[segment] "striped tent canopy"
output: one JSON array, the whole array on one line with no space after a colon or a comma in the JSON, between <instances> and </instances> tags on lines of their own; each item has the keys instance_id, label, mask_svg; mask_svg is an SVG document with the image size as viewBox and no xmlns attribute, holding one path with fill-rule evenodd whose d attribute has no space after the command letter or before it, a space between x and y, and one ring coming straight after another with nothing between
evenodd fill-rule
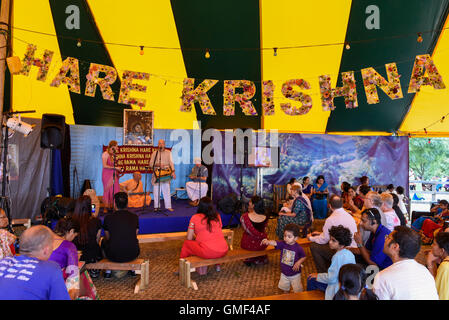
<instances>
[{"instance_id":1,"label":"striped tent canopy","mask_svg":"<svg viewBox=\"0 0 449 320\"><path fill-rule=\"evenodd\" d=\"M212 1L206 0L142 0L130 1L108 0L15 0L12 5L10 30L13 54L23 59L31 43L37 47L33 57L42 59L47 49L53 52L45 80L38 80L39 67L32 66L28 75L10 75L10 106L13 110L30 109L38 110L32 117L40 118L43 113L64 114L68 124L75 124L119 127L123 125L123 109L141 109L135 105L118 103L124 71L149 73L149 78L132 81L146 88L145 92L130 91L131 97L145 99L143 110L154 110L154 128L192 128L199 119L202 127L272 129L284 132L384 135L399 134L449 136L449 121L443 121L449 111L449 27L448 21L449 0L369 0L329 0L313 1L279 0ZM389 81L386 64L396 64L402 98L393 99L377 86L378 103L369 104L361 70L372 67L384 80ZM223 115L225 80L248 80L254 85L255 93L250 99L256 115L245 115L236 101L234 115ZM323 110L319 76L327 75L331 88L342 87L342 73L353 70L358 107L347 108L344 96L334 97L334 110ZM181 111L183 87L185 78L194 78L194 89L206 79L218 80L206 93L217 115L205 114L197 102L189 113ZM116 70L117 79L111 84L112 96L108 101L97 86L92 96L86 95L86 78L93 64L109 66ZM445 86L425 82L417 92L409 92L416 56L429 55ZM79 60L80 93L71 91L66 84L50 85L60 71L62 64L69 56ZM274 102L274 115L264 114L264 80L273 82L271 97ZM300 92L308 97L302 96L310 108L305 109L301 102L286 98ZM300 79L309 85L301 88L295 83L288 85L287 80ZM432 78L427 67L421 78ZM244 94L242 87L235 87L235 94ZM296 115L286 114L286 109L298 111Z\"/></svg>"}]
</instances>

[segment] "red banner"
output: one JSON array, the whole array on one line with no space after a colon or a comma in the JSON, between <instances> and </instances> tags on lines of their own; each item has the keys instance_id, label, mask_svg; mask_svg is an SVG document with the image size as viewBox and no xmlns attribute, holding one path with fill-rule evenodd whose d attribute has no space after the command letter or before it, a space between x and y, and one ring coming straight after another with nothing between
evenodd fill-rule
<instances>
[{"instance_id":1,"label":"red banner","mask_svg":"<svg viewBox=\"0 0 449 320\"><path fill-rule=\"evenodd\" d=\"M118 147L118 151L116 154L116 166L124 169L123 173L133 173L137 171L144 173L152 173L152 165L150 162L151 156L153 152L157 151L158 147L148 146L139 146L123 145ZM103 152L107 150L107 146L103 146ZM165 149L171 150L171 148L167 148Z\"/></svg>"}]
</instances>

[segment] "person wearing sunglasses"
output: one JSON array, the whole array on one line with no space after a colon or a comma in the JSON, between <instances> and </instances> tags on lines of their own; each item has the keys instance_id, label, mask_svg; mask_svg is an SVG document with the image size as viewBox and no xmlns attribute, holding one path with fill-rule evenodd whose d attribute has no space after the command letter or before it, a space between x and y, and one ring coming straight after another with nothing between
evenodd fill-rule
<instances>
[{"instance_id":1,"label":"person wearing sunglasses","mask_svg":"<svg viewBox=\"0 0 449 320\"><path fill-rule=\"evenodd\" d=\"M381 216L379 210L374 208L363 210L360 224L359 225L359 231L354 234L354 239L357 244L358 251L352 253L356 253L356 261L366 265L377 265L381 270L391 265L392 261L383 251L385 241L386 237L390 234L390 230L381 224ZM370 236L364 245L362 235L362 231L370 231Z\"/></svg>"}]
</instances>

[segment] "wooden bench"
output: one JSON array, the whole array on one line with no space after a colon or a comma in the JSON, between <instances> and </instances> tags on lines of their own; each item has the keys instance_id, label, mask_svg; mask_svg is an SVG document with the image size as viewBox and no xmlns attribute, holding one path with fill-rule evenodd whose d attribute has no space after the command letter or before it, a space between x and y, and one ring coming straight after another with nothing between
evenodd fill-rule
<instances>
[{"instance_id":1,"label":"wooden bench","mask_svg":"<svg viewBox=\"0 0 449 320\"><path fill-rule=\"evenodd\" d=\"M268 296L252 298L246 299L249 300L324 300L325 298L325 293L319 290L314 290L310 291L306 291L295 293L284 294Z\"/></svg>"},{"instance_id":2,"label":"wooden bench","mask_svg":"<svg viewBox=\"0 0 449 320\"><path fill-rule=\"evenodd\" d=\"M191 280L191 275L190 273L196 270L196 268L235 261L262 256L272 252L276 250L273 246L268 246L266 250L260 251L251 251L243 249L230 250L225 256L220 258L214 259L204 259L196 256L192 256L180 259L179 264L179 276L181 284L182 285L188 288L192 287L197 291L197 284ZM302 238L297 241L301 246L305 247L310 246L310 241L305 238Z\"/></svg>"},{"instance_id":3,"label":"wooden bench","mask_svg":"<svg viewBox=\"0 0 449 320\"><path fill-rule=\"evenodd\" d=\"M127 271L133 270L136 274L140 274L140 278L135 287L134 293L138 293L139 291L147 288L149 284L149 264L148 260L141 259L137 259L133 261L123 263L113 262L107 259L102 259L101 261L94 263L86 264L85 267L87 269L114 270L129 270Z\"/></svg>"},{"instance_id":4,"label":"wooden bench","mask_svg":"<svg viewBox=\"0 0 449 320\"><path fill-rule=\"evenodd\" d=\"M188 232L173 232L172 233L168 233L146 234L139 234L137 237L139 243L148 243L161 242L173 240L185 240ZM230 249L232 250L234 231L230 229L222 229L223 234L228 243Z\"/></svg>"}]
</instances>

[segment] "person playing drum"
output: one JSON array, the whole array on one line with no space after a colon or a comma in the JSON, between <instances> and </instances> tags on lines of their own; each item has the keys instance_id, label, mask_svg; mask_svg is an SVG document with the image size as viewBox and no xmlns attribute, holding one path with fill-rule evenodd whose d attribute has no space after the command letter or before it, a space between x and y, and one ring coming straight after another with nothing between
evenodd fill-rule
<instances>
[{"instance_id":1,"label":"person playing drum","mask_svg":"<svg viewBox=\"0 0 449 320\"><path fill-rule=\"evenodd\" d=\"M133 172L133 178L126 181L120 183L120 191L126 192L128 195L128 207L135 208L143 207L146 199L145 205L150 205L151 197L147 191L146 196L143 189L143 185L141 179L142 176L140 172Z\"/></svg>"}]
</instances>

